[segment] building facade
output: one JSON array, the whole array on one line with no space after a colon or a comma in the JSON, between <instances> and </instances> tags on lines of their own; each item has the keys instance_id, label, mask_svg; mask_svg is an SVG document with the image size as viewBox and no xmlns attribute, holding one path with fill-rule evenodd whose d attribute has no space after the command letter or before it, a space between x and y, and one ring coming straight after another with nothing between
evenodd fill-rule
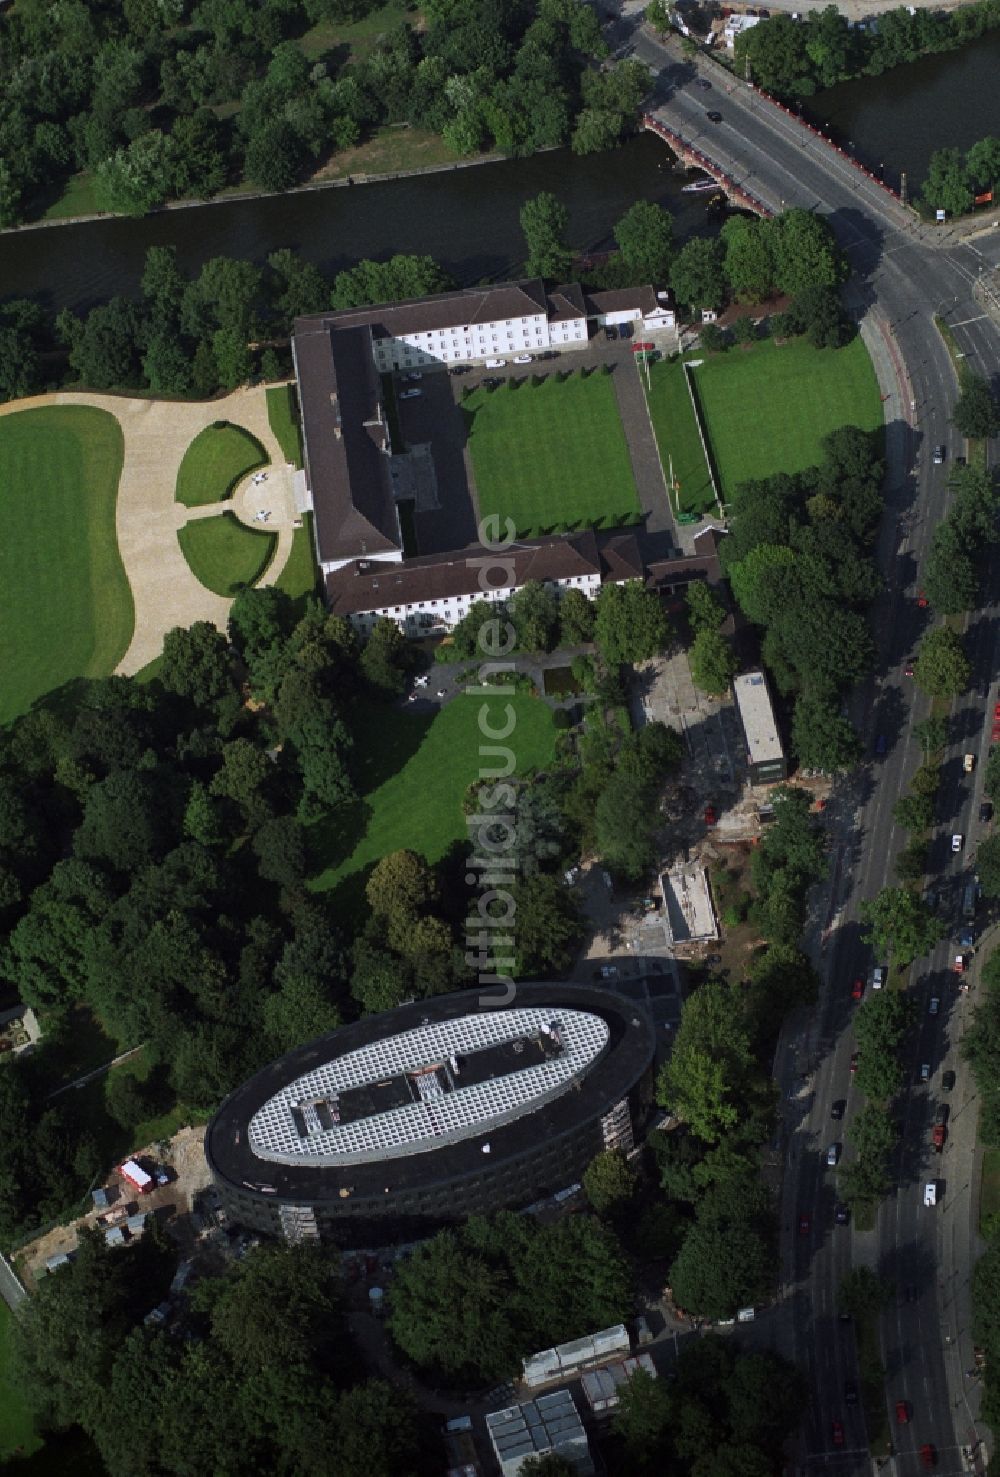
<instances>
[{"instance_id":1,"label":"building facade","mask_svg":"<svg viewBox=\"0 0 1000 1477\"><path fill-rule=\"evenodd\" d=\"M574 985L520 984L513 1004L489 1009L479 989L435 997L351 1024L289 1053L253 1078L224 1103L207 1130L205 1148L213 1179L232 1220L289 1241L330 1239L347 1248L410 1240L471 1215L530 1204L574 1183L596 1153L608 1148L632 1149L636 1128L651 1104L654 1028L643 1008L596 987Z\"/></svg>"}]
</instances>

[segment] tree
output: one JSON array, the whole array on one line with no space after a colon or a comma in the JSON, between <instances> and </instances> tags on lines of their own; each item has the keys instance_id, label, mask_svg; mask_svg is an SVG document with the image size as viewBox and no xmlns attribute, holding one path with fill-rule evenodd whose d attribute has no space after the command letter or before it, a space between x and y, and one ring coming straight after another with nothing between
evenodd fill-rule
<instances>
[{"instance_id":1,"label":"tree","mask_svg":"<svg viewBox=\"0 0 1000 1477\"><path fill-rule=\"evenodd\" d=\"M596 844L602 859L612 871L632 881L638 881L652 866L655 856L653 840L655 817L651 807L648 786L629 774L614 774L598 797L594 814Z\"/></svg>"},{"instance_id":2,"label":"tree","mask_svg":"<svg viewBox=\"0 0 1000 1477\"><path fill-rule=\"evenodd\" d=\"M913 831L925 831L933 824L934 808L932 799L928 796L909 793L900 797L893 806L893 818L906 829Z\"/></svg>"},{"instance_id":3,"label":"tree","mask_svg":"<svg viewBox=\"0 0 1000 1477\"><path fill-rule=\"evenodd\" d=\"M838 711L832 702L817 694L802 694L796 699L792 728L792 746L803 766L827 773L834 773L851 767L861 758L861 743L852 723Z\"/></svg>"},{"instance_id":4,"label":"tree","mask_svg":"<svg viewBox=\"0 0 1000 1477\"><path fill-rule=\"evenodd\" d=\"M670 273L670 285L678 302L689 308L693 317L703 309L718 311L724 305L726 294L726 283L723 268L723 250L721 242L715 239L695 237L688 241L675 256Z\"/></svg>"},{"instance_id":5,"label":"tree","mask_svg":"<svg viewBox=\"0 0 1000 1477\"><path fill-rule=\"evenodd\" d=\"M398 696L404 691L406 683L406 667L410 654L407 641L398 624L393 620L382 617L377 619L362 649L360 663L361 669L368 682L379 691L390 696Z\"/></svg>"},{"instance_id":6,"label":"tree","mask_svg":"<svg viewBox=\"0 0 1000 1477\"><path fill-rule=\"evenodd\" d=\"M330 304L337 309L373 303L394 302L416 297L431 296L447 290L455 284L434 259L428 256L397 254L384 263L364 258L353 268L336 274Z\"/></svg>"},{"instance_id":7,"label":"tree","mask_svg":"<svg viewBox=\"0 0 1000 1477\"><path fill-rule=\"evenodd\" d=\"M934 915L920 898L907 888L882 888L876 897L861 903L860 910L865 926L865 936L878 954L892 957L901 967L928 953L947 932L944 922Z\"/></svg>"},{"instance_id":8,"label":"tree","mask_svg":"<svg viewBox=\"0 0 1000 1477\"><path fill-rule=\"evenodd\" d=\"M595 614L593 604L580 590L569 589L560 597L558 609L560 632L559 645L564 646L573 646L587 644L593 639Z\"/></svg>"},{"instance_id":9,"label":"tree","mask_svg":"<svg viewBox=\"0 0 1000 1477\"><path fill-rule=\"evenodd\" d=\"M134 305L119 297L114 297L107 304L92 308L82 323L66 310L57 317L56 330L69 347L69 362L80 383L95 390L102 390L127 387L137 382L139 319Z\"/></svg>"},{"instance_id":10,"label":"tree","mask_svg":"<svg viewBox=\"0 0 1000 1477\"><path fill-rule=\"evenodd\" d=\"M949 520L935 529L930 552L925 560L922 575L924 590L931 605L942 615L958 614L974 608L978 600L979 582L971 553L966 550L953 522Z\"/></svg>"},{"instance_id":11,"label":"tree","mask_svg":"<svg viewBox=\"0 0 1000 1477\"><path fill-rule=\"evenodd\" d=\"M938 626L927 633L922 640L914 664L914 677L921 689L931 697L947 697L956 695L966 689L970 680L971 666L965 653L961 637L947 626Z\"/></svg>"},{"instance_id":12,"label":"tree","mask_svg":"<svg viewBox=\"0 0 1000 1477\"><path fill-rule=\"evenodd\" d=\"M522 650L534 653L544 653L552 650L555 644L559 619L559 599L552 590L536 581L528 581L515 592L509 603L509 613L517 635L517 645Z\"/></svg>"},{"instance_id":13,"label":"tree","mask_svg":"<svg viewBox=\"0 0 1000 1477\"><path fill-rule=\"evenodd\" d=\"M688 654L692 679L697 687L708 693L718 695L726 693L739 667L739 662L731 645L718 631L703 629L696 636Z\"/></svg>"},{"instance_id":14,"label":"tree","mask_svg":"<svg viewBox=\"0 0 1000 1477\"><path fill-rule=\"evenodd\" d=\"M595 639L606 661L612 665L641 662L659 654L666 646L670 637L670 628L658 596L639 581L629 581L623 584L609 584L604 586L598 599L595 626Z\"/></svg>"},{"instance_id":15,"label":"tree","mask_svg":"<svg viewBox=\"0 0 1000 1477\"><path fill-rule=\"evenodd\" d=\"M519 217L528 252L524 269L526 276L538 276L562 280L568 275L572 261L572 253L565 241L569 218L567 208L550 192L542 192L526 202L521 208Z\"/></svg>"},{"instance_id":16,"label":"tree","mask_svg":"<svg viewBox=\"0 0 1000 1477\"><path fill-rule=\"evenodd\" d=\"M281 117L265 118L248 139L244 159L246 175L251 182L268 192L278 192L286 190L295 184L306 161L307 152L303 141L290 124Z\"/></svg>"},{"instance_id":17,"label":"tree","mask_svg":"<svg viewBox=\"0 0 1000 1477\"><path fill-rule=\"evenodd\" d=\"M893 1286L883 1281L868 1267L862 1266L851 1269L841 1280L838 1295L838 1308L858 1320L881 1313L891 1301L893 1294Z\"/></svg>"},{"instance_id":18,"label":"tree","mask_svg":"<svg viewBox=\"0 0 1000 1477\"><path fill-rule=\"evenodd\" d=\"M383 856L373 869L365 888L366 897L373 914L384 918L389 922L390 942L394 933L404 935L416 917L437 899L437 889L433 875L425 860L411 850L400 850Z\"/></svg>"},{"instance_id":19,"label":"tree","mask_svg":"<svg viewBox=\"0 0 1000 1477\"><path fill-rule=\"evenodd\" d=\"M137 216L145 214L164 201L171 191L176 165L176 145L171 137L153 129L140 135L126 147L121 148L97 165L95 184L98 199L102 209Z\"/></svg>"},{"instance_id":20,"label":"tree","mask_svg":"<svg viewBox=\"0 0 1000 1477\"><path fill-rule=\"evenodd\" d=\"M753 1063L750 1037L736 995L725 982L710 980L685 1000L672 1054L662 1069L657 1084L657 1101L689 1125L693 1133L708 1144L715 1144L738 1122L740 1097Z\"/></svg>"},{"instance_id":21,"label":"tree","mask_svg":"<svg viewBox=\"0 0 1000 1477\"><path fill-rule=\"evenodd\" d=\"M913 734L923 750L925 758L930 755L944 748L948 740L948 718L943 715L932 715L914 725Z\"/></svg>"},{"instance_id":22,"label":"tree","mask_svg":"<svg viewBox=\"0 0 1000 1477\"><path fill-rule=\"evenodd\" d=\"M671 215L660 206L647 201L637 201L614 226L614 236L624 261L637 284L666 282L673 253L673 229Z\"/></svg>"},{"instance_id":23,"label":"tree","mask_svg":"<svg viewBox=\"0 0 1000 1477\"><path fill-rule=\"evenodd\" d=\"M622 1208L635 1194L638 1184L638 1177L635 1170L620 1151L612 1150L597 1155L584 1172L582 1180L584 1190L594 1210L600 1215Z\"/></svg>"},{"instance_id":24,"label":"tree","mask_svg":"<svg viewBox=\"0 0 1000 1477\"><path fill-rule=\"evenodd\" d=\"M571 965L583 933L580 914L573 894L560 878L544 873L537 873L533 876L524 876L512 889L515 911L513 929L515 951L515 972L520 977L556 977L564 975Z\"/></svg>"},{"instance_id":25,"label":"tree","mask_svg":"<svg viewBox=\"0 0 1000 1477\"><path fill-rule=\"evenodd\" d=\"M773 224L773 237L775 260L775 281L779 290L794 298L815 288L837 286L846 279L847 267L846 261L826 220L805 209L795 208L784 211Z\"/></svg>"},{"instance_id":26,"label":"tree","mask_svg":"<svg viewBox=\"0 0 1000 1477\"><path fill-rule=\"evenodd\" d=\"M732 1316L739 1308L762 1301L773 1284L776 1258L770 1239L773 1234L772 1217L767 1191L749 1175L733 1184L713 1188L700 1200L695 1221L668 1273L675 1300L690 1313L715 1320Z\"/></svg>"},{"instance_id":27,"label":"tree","mask_svg":"<svg viewBox=\"0 0 1000 1477\"><path fill-rule=\"evenodd\" d=\"M645 1370L638 1369L621 1389L619 1402L613 1417L612 1430L624 1445L631 1471L662 1470L663 1449L673 1416L672 1402L666 1380L651 1377Z\"/></svg>"},{"instance_id":28,"label":"tree","mask_svg":"<svg viewBox=\"0 0 1000 1477\"><path fill-rule=\"evenodd\" d=\"M931 156L928 173L922 187L922 198L926 205L933 209L942 209L953 215L962 215L972 208L973 200L972 184L966 163L958 149L948 147L934 151Z\"/></svg>"},{"instance_id":29,"label":"tree","mask_svg":"<svg viewBox=\"0 0 1000 1477\"><path fill-rule=\"evenodd\" d=\"M799 290L790 306L788 316L792 319L793 331L807 336L812 346L817 349L842 347L853 337L855 330L843 307L838 290L834 286L815 284Z\"/></svg>"},{"instance_id":30,"label":"tree","mask_svg":"<svg viewBox=\"0 0 1000 1477\"><path fill-rule=\"evenodd\" d=\"M775 272L773 229L769 224L755 217L734 215L723 224L721 236L725 249L723 269L731 291L740 302L760 303L772 295Z\"/></svg>"},{"instance_id":31,"label":"tree","mask_svg":"<svg viewBox=\"0 0 1000 1477\"><path fill-rule=\"evenodd\" d=\"M198 707L212 710L236 695L237 690L232 653L224 635L208 622L196 622L188 629L174 628L165 635L158 679L166 690L188 700Z\"/></svg>"},{"instance_id":32,"label":"tree","mask_svg":"<svg viewBox=\"0 0 1000 1477\"><path fill-rule=\"evenodd\" d=\"M952 422L961 434L971 439L989 439L1000 433L1000 407L986 380L966 369L960 379L960 392L952 416Z\"/></svg>"},{"instance_id":33,"label":"tree","mask_svg":"<svg viewBox=\"0 0 1000 1477\"><path fill-rule=\"evenodd\" d=\"M1000 837L990 836L983 840L979 845L976 857L976 870L983 893L987 897L1000 897Z\"/></svg>"},{"instance_id":34,"label":"tree","mask_svg":"<svg viewBox=\"0 0 1000 1477\"><path fill-rule=\"evenodd\" d=\"M518 1477L573 1477L576 1469L570 1462L554 1451L549 1451L541 1455L527 1457L521 1464Z\"/></svg>"},{"instance_id":35,"label":"tree","mask_svg":"<svg viewBox=\"0 0 1000 1477\"><path fill-rule=\"evenodd\" d=\"M689 623L695 632L706 630L716 631L726 620L726 609L709 584L702 580L695 580L689 584L686 596Z\"/></svg>"},{"instance_id":36,"label":"tree","mask_svg":"<svg viewBox=\"0 0 1000 1477\"><path fill-rule=\"evenodd\" d=\"M969 176L979 189L984 191L1000 189L1000 138L993 136L987 136L974 143L966 154L966 167Z\"/></svg>"}]
</instances>

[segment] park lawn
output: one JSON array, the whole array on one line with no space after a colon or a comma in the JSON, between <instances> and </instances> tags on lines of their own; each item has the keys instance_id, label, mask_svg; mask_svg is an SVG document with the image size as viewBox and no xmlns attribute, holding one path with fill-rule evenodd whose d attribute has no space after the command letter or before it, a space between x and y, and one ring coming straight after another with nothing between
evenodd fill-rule
<instances>
[{"instance_id":1,"label":"park lawn","mask_svg":"<svg viewBox=\"0 0 1000 1477\"><path fill-rule=\"evenodd\" d=\"M242 587L255 585L270 563L277 541L276 535L249 529L238 521L233 514L227 512L215 517L194 520L180 528L177 535L183 554L196 578L208 589L224 597L234 597Z\"/></svg>"},{"instance_id":2,"label":"park lawn","mask_svg":"<svg viewBox=\"0 0 1000 1477\"><path fill-rule=\"evenodd\" d=\"M292 384L286 384L266 389L266 401L269 424L280 446L285 460L298 468L303 467L301 434L295 393Z\"/></svg>"},{"instance_id":3,"label":"park lawn","mask_svg":"<svg viewBox=\"0 0 1000 1477\"><path fill-rule=\"evenodd\" d=\"M419 18L417 10L397 0L390 0L387 4L373 10L356 21L321 20L302 35L297 44L311 62L327 56L330 52L345 49L350 53L350 59L358 59L370 52L380 37L386 35L404 22L413 25ZM346 55L338 59L339 66L347 59Z\"/></svg>"},{"instance_id":4,"label":"park lawn","mask_svg":"<svg viewBox=\"0 0 1000 1477\"><path fill-rule=\"evenodd\" d=\"M503 727L506 704L511 704L516 721L507 743L515 755L518 774L548 766L554 755L555 730L551 710L537 697L501 690L495 698L462 693L432 716L372 702L353 705L351 725L358 760L358 787L363 799L349 819L339 816L313 831L314 856L321 867L312 884L316 890L327 890L363 873L385 855L403 848L413 849L434 864L453 843L469 835L461 803L470 784L478 778L485 762L496 768L496 755L484 760L479 751L485 743L478 720L485 703L488 710L487 723L497 729Z\"/></svg>"},{"instance_id":5,"label":"park lawn","mask_svg":"<svg viewBox=\"0 0 1000 1477\"><path fill-rule=\"evenodd\" d=\"M222 422L204 428L188 446L178 471L175 499L187 507L198 507L216 503L229 497L243 476L269 461L264 449L249 432L233 424Z\"/></svg>"},{"instance_id":6,"label":"park lawn","mask_svg":"<svg viewBox=\"0 0 1000 1477\"><path fill-rule=\"evenodd\" d=\"M95 174L90 171L83 171L69 177L61 193L44 211L41 218L48 221L66 220L98 213L100 209L97 198Z\"/></svg>"},{"instance_id":7,"label":"park lawn","mask_svg":"<svg viewBox=\"0 0 1000 1477\"><path fill-rule=\"evenodd\" d=\"M36 1432L30 1412L23 1396L11 1378L11 1339L13 1331L13 1315L5 1302L0 1298L0 1462L5 1463L16 1455L29 1456L44 1445Z\"/></svg>"},{"instance_id":8,"label":"park lawn","mask_svg":"<svg viewBox=\"0 0 1000 1477\"><path fill-rule=\"evenodd\" d=\"M641 376L665 478L669 486L671 467L677 492L677 503L680 511L701 514L715 509L716 501L682 364L679 360L661 360L650 366L650 381L647 389L645 376Z\"/></svg>"},{"instance_id":9,"label":"park lawn","mask_svg":"<svg viewBox=\"0 0 1000 1477\"><path fill-rule=\"evenodd\" d=\"M625 437L610 375L573 373L567 380L555 373L540 381L509 382L493 392L480 388L462 400L481 518L491 515L510 516L519 536L529 537L587 526L613 527L638 519L640 510Z\"/></svg>"},{"instance_id":10,"label":"park lawn","mask_svg":"<svg viewBox=\"0 0 1000 1477\"><path fill-rule=\"evenodd\" d=\"M24 713L36 700L74 679L110 675L127 650L134 630L134 604L117 545L115 514L124 443L118 422L107 412L86 406L54 406L21 411L0 418L0 509L3 513L4 537L0 546L0 723Z\"/></svg>"},{"instance_id":11,"label":"park lawn","mask_svg":"<svg viewBox=\"0 0 1000 1477\"><path fill-rule=\"evenodd\" d=\"M981 1176L979 1222L980 1236L988 1236L991 1219L1000 1215L1000 1148L986 1147L983 1153Z\"/></svg>"},{"instance_id":12,"label":"park lawn","mask_svg":"<svg viewBox=\"0 0 1000 1477\"><path fill-rule=\"evenodd\" d=\"M854 425L871 432L883 426L882 404L875 373L860 335L842 349L815 349L802 337L778 345L768 339L749 349L735 347L722 354L707 356L693 372L724 502L732 502L737 489L743 481L767 478L780 472L795 473L819 463L822 437L841 426Z\"/></svg>"},{"instance_id":13,"label":"park lawn","mask_svg":"<svg viewBox=\"0 0 1000 1477\"><path fill-rule=\"evenodd\" d=\"M312 513L305 513L303 521L303 527L294 530L291 551L284 567L275 582L277 588L288 594L300 611L304 609L306 598L316 592L317 570L314 558L312 531Z\"/></svg>"}]
</instances>

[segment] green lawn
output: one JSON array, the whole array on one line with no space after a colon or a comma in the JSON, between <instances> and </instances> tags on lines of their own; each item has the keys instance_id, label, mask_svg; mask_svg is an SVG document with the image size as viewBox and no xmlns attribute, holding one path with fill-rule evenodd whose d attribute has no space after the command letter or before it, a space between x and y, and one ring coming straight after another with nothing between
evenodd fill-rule
<instances>
[{"instance_id":1,"label":"green lawn","mask_svg":"<svg viewBox=\"0 0 1000 1477\"><path fill-rule=\"evenodd\" d=\"M61 194L44 211L41 218L47 220L65 220L97 213L99 209L96 193L95 175L87 170L73 175L67 180Z\"/></svg>"},{"instance_id":2,"label":"green lawn","mask_svg":"<svg viewBox=\"0 0 1000 1477\"><path fill-rule=\"evenodd\" d=\"M188 446L178 471L176 491L176 499L186 507L198 507L222 501L230 495L240 480L250 472L269 461L264 449L256 439L241 427L225 422L219 422L202 430Z\"/></svg>"},{"instance_id":3,"label":"green lawn","mask_svg":"<svg viewBox=\"0 0 1000 1477\"><path fill-rule=\"evenodd\" d=\"M85 406L61 406L26 410L0 418L0 505L5 533L0 548L0 723L26 711L37 699L75 678L109 675L127 650L134 627L134 607L117 544L115 514L124 443L118 423L108 413Z\"/></svg>"},{"instance_id":4,"label":"green lawn","mask_svg":"<svg viewBox=\"0 0 1000 1477\"><path fill-rule=\"evenodd\" d=\"M303 467L301 436L297 404L293 385L287 384L266 389L267 412L271 429L279 443L285 460L298 468Z\"/></svg>"},{"instance_id":5,"label":"green lawn","mask_svg":"<svg viewBox=\"0 0 1000 1477\"><path fill-rule=\"evenodd\" d=\"M979 1225L980 1235L987 1236L991 1219L1000 1216L1000 1149L988 1147L983 1152L981 1183Z\"/></svg>"},{"instance_id":6,"label":"green lawn","mask_svg":"<svg viewBox=\"0 0 1000 1477\"><path fill-rule=\"evenodd\" d=\"M226 512L217 516L190 522L178 530L178 539L184 556L197 579L215 593L226 597L235 596L241 586L253 586L265 571L273 555L277 540L275 535L249 529L238 521L233 514Z\"/></svg>"},{"instance_id":7,"label":"green lawn","mask_svg":"<svg viewBox=\"0 0 1000 1477\"><path fill-rule=\"evenodd\" d=\"M303 35L297 43L310 61L317 60L340 48L348 50L352 58L367 55L380 36L387 34L403 23L415 23L418 19L417 11L396 0L390 2L353 22L328 19L320 21Z\"/></svg>"},{"instance_id":8,"label":"green lawn","mask_svg":"<svg viewBox=\"0 0 1000 1477\"><path fill-rule=\"evenodd\" d=\"M732 501L740 482L769 477L779 472L795 473L818 463L822 438L829 432L849 423L870 431L881 427L884 419L877 379L860 335L843 349L813 349L804 338L778 345L766 340L747 350L735 347L724 353L705 357L693 374L707 425L710 448L717 468L724 502Z\"/></svg>"},{"instance_id":9,"label":"green lawn","mask_svg":"<svg viewBox=\"0 0 1000 1477\"><path fill-rule=\"evenodd\" d=\"M510 702L517 720L507 742L521 774L545 766L553 759L555 733L551 710L539 698L505 692L485 699L467 694L459 695L437 713L423 715L373 702L353 706L351 727L360 764L359 786L364 800L347 816L339 816L314 831L313 841L318 873L313 885L322 890L359 877L382 856L402 848L414 849L432 863L440 859L452 844L468 835L461 802L469 785L478 777L484 761L495 766L497 759L481 760L480 748L485 742L478 723L481 710L487 704L489 725L503 727L504 707Z\"/></svg>"},{"instance_id":10,"label":"green lawn","mask_svg":"<svg viewBox=\"0 0 1000 1477\"><path fill-rule=\"evenodd\" d=\"M312 531L312 513L305 513L302 528L294 530L291 553L285 566L276 581L276 586L288 594L300 608L304 607L306 597L316 592L317 570L314 558Z\"/></svg>"},{"instance_id":11,"label":"green lawn","mask_svg":"<svg viewBox=\"0 0 1000 1477\"><path fill-rule=\"evenodd\" d=\"M681 361L660 360L651 366L647 400L665 478L669 481L672 467L679 511L702 513L715 509L715 498ZM643 374L642 381L645 389L647 383Z\"/></svg>"},{"instance_id":12,"label":"green lawn","mask_svg":"<svg viewBox=\"0 0 1000 1477\"><path fill-rule=\"evenodd\" d=\"M638 518L639 506L626 443L610 375L576 373L564 381L554 373L538 385L527 379L510 388L511 382L492 392L477 388L463 403L481 517L496 514L513 518L520 536L537 536L545 532L599 525L610 527Z\"/></svg>"},{"instance_id":13,"label":"green lawn","mask_svg":"<svg viewBox=\"0 0 1000 1477\"><path fill-rule=\"evenodd\" d=\"M16 1455L27 1456L40 1449L43 1443L36 1433L33 1422L24 1398L11 1379L11 1341L13 1314L0 1298L0 1462L5 1462Z\"/></svg>"}]
</instances>

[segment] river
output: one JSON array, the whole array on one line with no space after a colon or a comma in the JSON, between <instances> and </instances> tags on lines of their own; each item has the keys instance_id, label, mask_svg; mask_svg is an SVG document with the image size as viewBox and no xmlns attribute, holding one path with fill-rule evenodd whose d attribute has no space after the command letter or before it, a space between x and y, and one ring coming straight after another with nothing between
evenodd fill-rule
<instances>
[{"instance_id":1,"label":"river","mask_svg":"<svg viewBox=\"0 0 1000 1477\"><path fill-rule=\"evenodd\" d=\"M641 135L615 151L579 158L567 150L415 177L165 211L140 219L113 218L0 234L0 296L41 294L53 308L87 306L116 294L137 295L147 247L174 244L183 270L193 272L208 258L221 255L263 262L269 252L287 245L330 274L365 257L383 258L396 252L432 255L463 285L518 275L525 250L517 215L525 200L547 189L567 206L570 218L568 240L579 251L594 252L613 246L612 226L638 198L660 203L673 213L678 240L709 231L704 197L680 194L683 177L671 171L672 158L652 135Z\"/></svg>"},{"instance_id":2,"label":"river","mask_svg":"<svg viewBox=\"0 0 1000 1477\"><path fill-rule=\"evenodd\" d=\"M823 92L806 101L805 110L814 121L828 124L834 136L874 170L883 165L886 181L898 188L902 171L907 173L910 197L918 193L934 149L950 146L965 150L983 136L1000 134L1000 107L996 96L1000 79L1000 31L993 31L957 52L935 55L893 69L876 78L862 78Z\"/></svg>"}]
</instances>

